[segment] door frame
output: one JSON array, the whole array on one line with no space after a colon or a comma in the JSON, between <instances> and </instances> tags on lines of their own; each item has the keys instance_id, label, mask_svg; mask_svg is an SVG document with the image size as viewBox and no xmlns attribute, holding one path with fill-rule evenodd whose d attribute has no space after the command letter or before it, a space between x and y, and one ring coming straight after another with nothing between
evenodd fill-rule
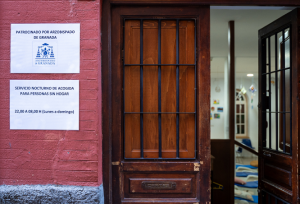
<instances>
[{"instance_id":1,"label":"door frame","mask_svg":"<svg viewBox=\"0 0 300 204\"><path fill-rule=\"evenodd\" d=\"M102 64L101 71L102 97L102 115L100 115L102 123L102 134L103 138L102 147L102 159L103 179L105 204L112 203L112 164L112 141L112 93L112 86L111 47L113 46L111 43L111 8L116 5L128 5L132 6L139 5L161 5L165 6L176 5L205 5L212 6L217 5L236 6L240 6L244 5L251 6L300 6L300 2L296 2L295 0L284 0L286 1L278 0L102 0L102 6L100 15L101 21L101 31L102 35L101 38L102 47L101 60ZM201 199L200 203L206 204L210 203L210 195L206 196L208 200ZM208 165L206 169L210 169L210 161L206 161L205 165ZM235 156L233 151L232 151L231 157ZM208 150L210 153L210 144ZM99 147L99 153L101 151Z\"/></svg>"}]
</instances>

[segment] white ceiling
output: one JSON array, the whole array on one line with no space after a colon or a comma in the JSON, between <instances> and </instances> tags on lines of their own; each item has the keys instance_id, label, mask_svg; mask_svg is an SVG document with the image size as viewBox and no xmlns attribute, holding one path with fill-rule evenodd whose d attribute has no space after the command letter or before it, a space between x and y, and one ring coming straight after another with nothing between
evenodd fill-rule
<instances>
[{"instance_id":1,"label":"white ceiling","mask_svg":"<svg viewBox=\"0 0 300 204\"><path fill-rule=\"evenodd\" d=\"M212 77L219 77L223 76L225 59L226 61L228 54L228 22L232 20L235 21L235 45L236 67L236 74L241 75L252 72L257 74L258 70L258 30L292 10L294 8L286 7L229 7L218 6L214 7L211 7L211 59L212 57L211 66Z\"/></svg>"}]
</instances>

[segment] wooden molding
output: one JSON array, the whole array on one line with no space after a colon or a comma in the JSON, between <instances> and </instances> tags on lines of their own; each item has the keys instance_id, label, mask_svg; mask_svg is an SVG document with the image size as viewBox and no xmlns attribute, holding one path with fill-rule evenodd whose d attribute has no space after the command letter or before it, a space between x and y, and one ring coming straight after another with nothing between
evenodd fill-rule
<instances>
[{"instance_id":1,"label":"wooden molding","mask_svg":"<svg viewBox=\"0 0 300 204\"><path fill-rule=\"evenodd\" d=\"M286 1L278 0L110 0L111 3L116 4L129 4L133 5L142 4L148 4L146 5L153 4L167 4L171 5L175 4L188 5L219 5L236 6L240 6L242 5L249 6L253 5L254 6L300 6L300 2L295 0L284 0Z\"/></svg>"}]
</instances>

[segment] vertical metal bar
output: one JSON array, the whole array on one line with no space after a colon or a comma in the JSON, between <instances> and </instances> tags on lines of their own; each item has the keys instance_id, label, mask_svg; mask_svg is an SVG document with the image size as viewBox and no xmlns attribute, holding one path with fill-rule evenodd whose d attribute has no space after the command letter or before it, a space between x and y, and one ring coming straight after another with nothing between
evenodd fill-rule
<instances>
[{"instance_id":1,"label":"vertical metal bar","mask_svg":"<svg viewBox=\"0 0 300 204\"><path fill-rule=\"evenodd\" d=\"M278 126L279 128L278 123L278 47L277 32L275 35L275 83L276 99L275 98L276 106L275 111L276 113L276 151L278 151Z\"/></svg>"},{"instance_id":2,"label":"vertical metal bar","mask_svg":"<svg viewBox=\"0 0 300 204\"><path fill-rule=\"evenodd\" d=\"M271 196L272 195L268 194L268 204L272 203L270 202L271 198L270 200Z\"/></svg>"},{"instance_id":3,"label":"vertical metal bar","mask_svg":"<svg viewBox=\"0 0 300 204\"><path fill-rule=\"evenodd\" d=\"M143 111L143 65L141 65L140 68L140 113L140 148L141 150L140 155L142 159L144 157L143 146ZM143 64L143 20L140 20L140 64Z\"/></svg>"},{"instance_id":4,"label":"vertical metal bar","mask_svg":"<svg viewBox=\"0 0 300 204\"><path fill-rule=\"evenodd\" d=\"M292 110L292 39L291 35L292 31L292 27L290 27L289 34L289 42L290 54L289 52L290 60L290 67L289 65L290 69L289 69L290 71L290 155L292 155L292 113L293 115Z\"/></svg>"},{"instance_id":5,"label":"vertical metal bar","mask_svg":"<svg viewBox=\"0 0 300 204\"><path fill-rule=\"evenodd\" d=\"M123 149L124 159L125 157L125 19L123 19L123 112L122 116L123 122Z\"/></svg>"},{"instance_id":6,"label":"vertical metal bar","mask_svg":"<svg viewBox=\"0 0 300 204\"><path fill-rule=\"evenodd\" d=\"M279 199L275 198L275 204L278 204L278 200Z\"/></svg>"},{"instance_id":7,"label":"vertical metal bar","mask_svg":"<svg viewBox=\"0 0 300 204\"><path fill-rule=\"evenodd\" d=\"M158 70L158 112L159 112L158 116L159 122L158 120L159 130L159 158L162 158L162 135L161 112L161 65L160 67L161 63L161 21L159 18L158 23L158 65L159 63Z\"/></svg>"},{"instance_id":8,"label":"vertical metal bar","mask_svg":"<svg viewBox=\"0 0 300 204\"><path fill-rule=\"evenodd\" d=\"M271 43L270 38L272 37L269 37L268 40L268 61L269 79L268 77L269 81L269 86L268 84L269 90L269 149L272 149L272 141L271 143L272 137L272 133L271 129L272 131L271 118L272 118L271 115L271 109L272 111L271 106Z\"/></svg>"},{"instance_id":9,"label":"vertical metal bar","mask_svg":"<svg viewBox=\"0 0 300 204\"><path fill-rule=\"evenodd\" d=\"M282 109L283 115L283 146L283 150L284 154L286 152L285 148L286 144L286 123L285 116L286 118L285 110L286 112L285 103L285 71L283 70L281 74L282 74L282 83L283 87L282 88L282 92L283 110ZM283 29L282 34L282 52L284 52L280 55L282 56L281 58L283 67L280 68L283 69L285 68L285 34Z\"/></svg>"},{"instance_id":10,"label":"vertical metal bar","mask_svg":"<svg viewBox=\"0 0 300 204\"><path fill-rule=\"evenodd\" d=\"M177 63L176 70L176 113L177 111L176 116L176 158L179 158L179 113L178 115L179 109L179 65L178 67L179 61L179 19L177 19L176 22L176 65Z\"/></svg>"},{"instance_id":11,"label":"vertical metal bar","mask_svg":"<svg viewBox=\"0 0 300 204\"><path fill-rule=\"evenodd\" d=\"M194 126L195 124L195 132L194 141L195 145L194 154L194 158L196 157L197 147L197 140L196 142L197 136L196 138L197 132L197 107L196 103L197 95L197 85L196 87L197 73L196 67L197 59L197 55L196 38L196 24L196 20L194 20L194 56L195 54L194 63L194 94L195 100L194 98L195 107L194 122L195 120Z\"/></svg>"},{"instance_id":12,"label":"vertical metal bar","mask_svg":"<svg viewBox=\"0 0 300 204\"><path fill-rule=\"evenodd\" d=\"M262 60L261 65L260 77L261 81L260 80L261 87L261 91L260 95L261 99L260 101L261 105L261 110L262 119L261 117L262 125L261 123L262 129L261 128L262 134L262 147L265 148L266 146L267 126L266 117L267 119L266 107L266 103L263 101L266 101L266 74L262 75L262 73L266 73L267 72L266 65L266 56L267 52L266 45L266 39L261 39L262 58L260 59Z\"/></svg>"}]
</instances>

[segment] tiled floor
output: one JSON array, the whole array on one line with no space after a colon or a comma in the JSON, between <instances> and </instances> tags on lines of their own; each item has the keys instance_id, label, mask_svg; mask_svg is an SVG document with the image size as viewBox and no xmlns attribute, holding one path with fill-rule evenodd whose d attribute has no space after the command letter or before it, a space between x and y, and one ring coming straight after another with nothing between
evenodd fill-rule
<instances>
[{"instance_id":1,"label":"tiled floor","mask_svg":"<svg viewBox=\"0 0 300 204\"><path fill-rule=\"evenodd\" d=\"M246 165L250 165L250 162L256 160L258 160L257 156L252 155L254 156L250 157L241 157L235 160L241 161L240 162L240 163ZM256 196L257 194L258 196L257 189L258 188L245 188L239 187L236 189L245 191L251 194ZM235 200L234 204L252 204L253 202L241 200ZM238 177L241 179L245 181L246 181L247 178L245 177Z\"/></svg>"}]
</instances>

